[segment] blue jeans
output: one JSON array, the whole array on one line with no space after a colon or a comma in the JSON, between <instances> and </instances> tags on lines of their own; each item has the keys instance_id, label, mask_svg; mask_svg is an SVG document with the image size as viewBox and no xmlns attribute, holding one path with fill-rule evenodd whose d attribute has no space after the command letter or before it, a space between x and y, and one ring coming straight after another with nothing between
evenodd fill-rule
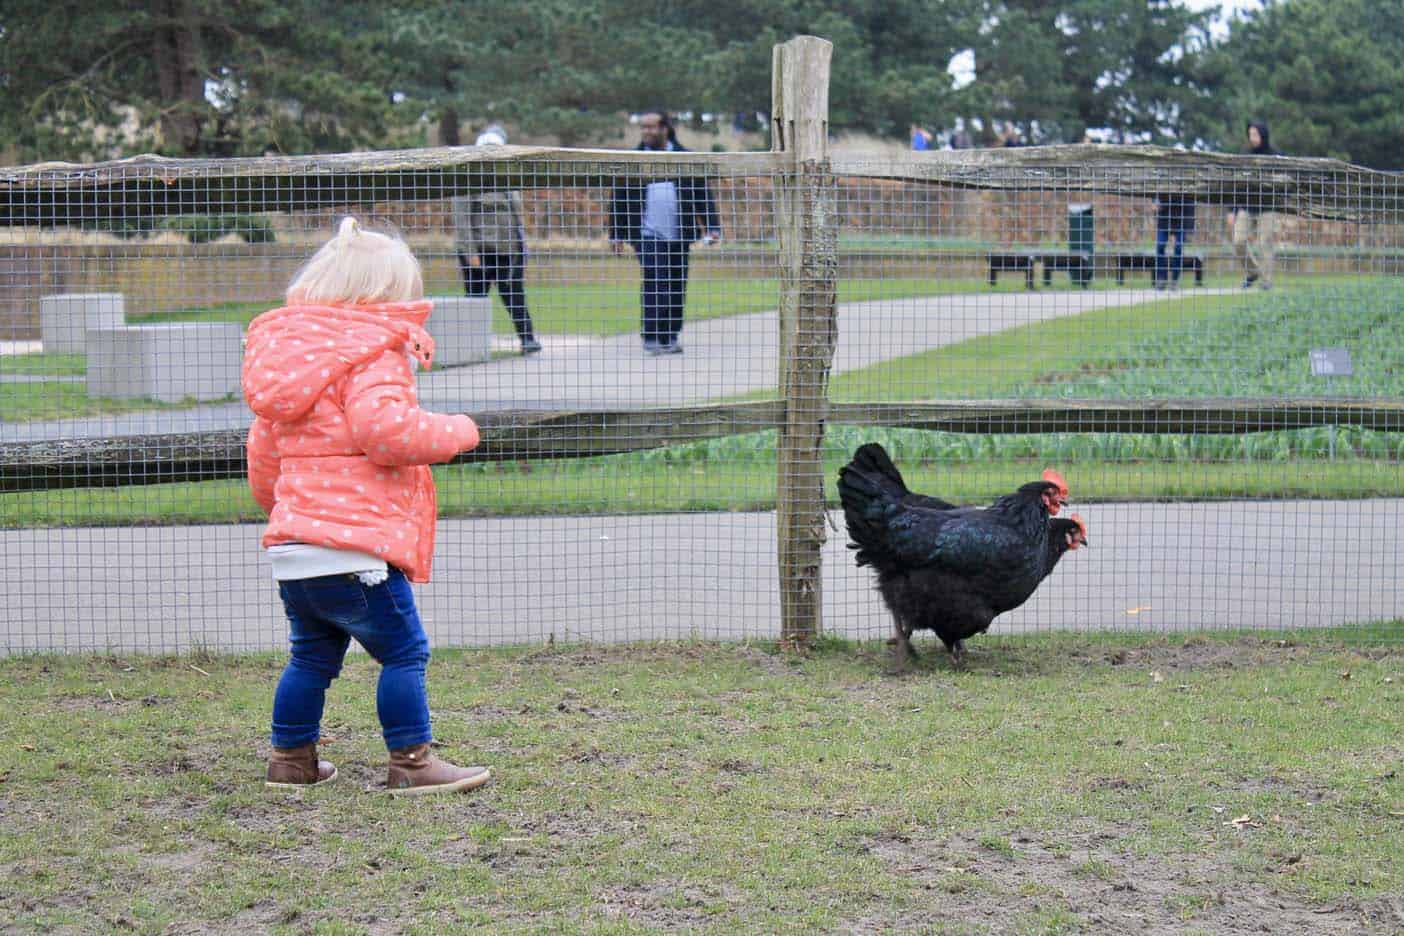
<instances>
[{"instance_id":1,"label":"blue jeans","mask_svg":"<svg viewBox=\"0 0 1404 936\"><path fill-rule=\"evenodd\" d=\"M1167 280L1178 283L1182 271L1184 243L1187 231L1183 224L1158 219L1156 229L1155 264L1154 279L1156 283L1165 283ZM1171 236L1175 237L1173 252L1167 265L1167 242Z\"/></svg>"},{"instance_id":2,"label":"blue jeans","mask_svg":"<svg viewBox=\"0 0 1404 936\"><path fill-rule=\"evenodd\" d=\"M404 573L391 567L387 581L375 586L364 586L355 575L342 574L279 582L279 589L290 625L291 656L275 691L272 719L272 745L284 749L318 741L327 688L340 672L352 636L382 665L377 691L377 709L387 749L396 750L432 740L424 676L431 651Z\"/></svg>"},{"instance_id":3,"label":"blue jeans","mask_svg":"<svg viewBox=\"0 0 1404 936\"><path fill-rule=\"evenodd\" d=\"M683 241L673 241L643 236L634 245L642 270L641 297L642 315L641 334L644 341L668 345L676 343L682 328L687 284L690 243Z\"/></svg>"},{"instance_id":4,"label":"blue jeans","mask_svg":"<svg viewBox=\"0 0 1404 936\"><path fill-rule=\"evenodd\" d=\"M470 297L488 297L491 285L495 282L504 305L507 309L519 338L523 340L534 338L533 326L528 309L524 288L525 258L489 248L483 248L479 254L480 266L476 267L469 264L467 256L460 253L458 257L466 294Z\"/></svg>"}]
</instances>

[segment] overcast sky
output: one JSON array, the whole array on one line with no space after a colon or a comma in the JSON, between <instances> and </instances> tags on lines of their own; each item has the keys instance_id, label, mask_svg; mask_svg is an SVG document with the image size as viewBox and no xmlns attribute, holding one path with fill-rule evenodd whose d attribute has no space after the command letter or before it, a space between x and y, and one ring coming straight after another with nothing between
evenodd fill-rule
<instances>
[{"instance_id":1,"label":"overcast sky","mask_svg":"<svg viewBox=\"0 0 1404 936\"><path fill-rule=\"evenodd\" d=\"M1259 9L1262 5L1261 0L1179 0L1180 5L1196 11L1217 6L1221 7L1222 14L1219 21L1214 25L1213 32L1216 38L1221 38L1226 34L1227 30L1224 19L1232 16L1234 13Z\"/></svg>"}]
</instances>

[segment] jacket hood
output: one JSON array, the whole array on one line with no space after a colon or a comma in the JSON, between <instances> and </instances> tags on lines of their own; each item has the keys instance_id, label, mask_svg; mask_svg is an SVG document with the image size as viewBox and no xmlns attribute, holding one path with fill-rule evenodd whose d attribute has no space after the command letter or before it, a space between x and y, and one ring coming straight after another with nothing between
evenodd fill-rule
<instances>
[{"instance_id":1,"label":"jacket hood","mask_svg":"<svg viewBox=\"0 0 1404 936\"><path fill-rule=\"evenodd\" d=\"M434 342L423 326L433 308L429 300L342 306L322 305L287 306L267 311L253 320L248 329L241 381L247 403L256 415L277 422L290 422L305 417L325 390L360 365L390 351L404 351L426 367L432 365Z\"/></svg>"},{"instance_id":2,"label":"jacket hood","mask_svg":"<svg viewBox=\"0 0 1404 936\"><path fill-rule=\"evenodd\" d=\"M1261 145L1250 150L1251 153L1269 155L1275 153L1271 145L1269 127L1265 121L1253 121L1248 124L1248 128L1257 128L1261 139Z\"/></svg>"}]
</instances>

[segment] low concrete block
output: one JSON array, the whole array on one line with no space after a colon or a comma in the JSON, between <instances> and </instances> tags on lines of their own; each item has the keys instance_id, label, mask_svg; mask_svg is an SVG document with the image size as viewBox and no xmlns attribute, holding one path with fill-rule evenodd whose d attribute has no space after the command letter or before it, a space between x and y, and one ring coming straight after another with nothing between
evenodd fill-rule
<instances>
[{"instance_id":1,"label":"low concrete block","mask_svg":"<svg viewBox=\"0 0 1404 936\"><path fill-rule=\"evenodd\" d=\"M40 297L40 319L42 346L46 353L85 353L86 332L90 329L121 327L125 324L124 296L120 293L91 293L87 294L59 294Z\"/></svg>"},{"instance_id":2,"label":"low concrete block","mask_svg":"<svg viewBox=\"0 0 1404 936\"><path fill-rule=\"evenodd\" d=\"M239 393L242 338L240 326L234 323L182 323L89 329L86 334L88 396L129 399L148 398L176 404L189 398L200 401L217 400Z\"/></svg>"},{"instance_id":3,"label":"low concrete block","mask_svg":"<svg viewBox=\"0 0 1404 936\"><path fill-rule=\"evenodd\" d=\"M441 366L485 362L491 359L492 321L492 300L488 297L451 297L436 296L430 297L435 307L426 325L435 342L435 366Z\"/></svg>"}]
</instances>

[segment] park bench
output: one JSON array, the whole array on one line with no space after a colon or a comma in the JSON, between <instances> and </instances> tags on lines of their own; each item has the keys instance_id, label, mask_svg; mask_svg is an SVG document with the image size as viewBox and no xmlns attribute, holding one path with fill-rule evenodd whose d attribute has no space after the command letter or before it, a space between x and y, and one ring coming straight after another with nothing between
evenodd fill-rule
<instances>
[{"instance_id":1,"label":"park bench","mask_svg":"<svg viewBox=\"0 0 1404 936\"><path fill-rule=\"evenodd\" d=\"M220 400L239 393L242 350L242 330L237 323L198 322L91 328L85 333L88 396L124 399L150 399L176 404L190 398L199 401Z\"/></svg>"},{"instance_id":2,"label":"park bench","mask_svg":"<svg viewBox=\"0 0 1404 936\"><path fill-rule=\"evenodd\" d=\"M1154 251L1126 251L1106 255L1109 265L1114 268L1117 284L1122 285L1127 271L1149 271L1153 278L1156 264L1156 257ZM1185 252L1182 259L1182 270L1194 272L1196 286L1203 286L1204 266L1202 254Z\"/></svg>"},{"instance_id":3,"label":"park bench","mask_svg":"<svg viewBox=\"0 0 1404 936\"><path fill-rule=\"evenodd\" d=\"M1004 251L992 251L987 254L989 284L995 286L999 272L1024 271L1027 289L1034 289L1034 265L1041 265L1044 286L1050 285L1052 272L1057 269L1071 272L1073 282L1086 286L1091 279L1092 265L1092 253L1085 251L1055 250L1008 250Z\"/></svg>"}]
</instances>

